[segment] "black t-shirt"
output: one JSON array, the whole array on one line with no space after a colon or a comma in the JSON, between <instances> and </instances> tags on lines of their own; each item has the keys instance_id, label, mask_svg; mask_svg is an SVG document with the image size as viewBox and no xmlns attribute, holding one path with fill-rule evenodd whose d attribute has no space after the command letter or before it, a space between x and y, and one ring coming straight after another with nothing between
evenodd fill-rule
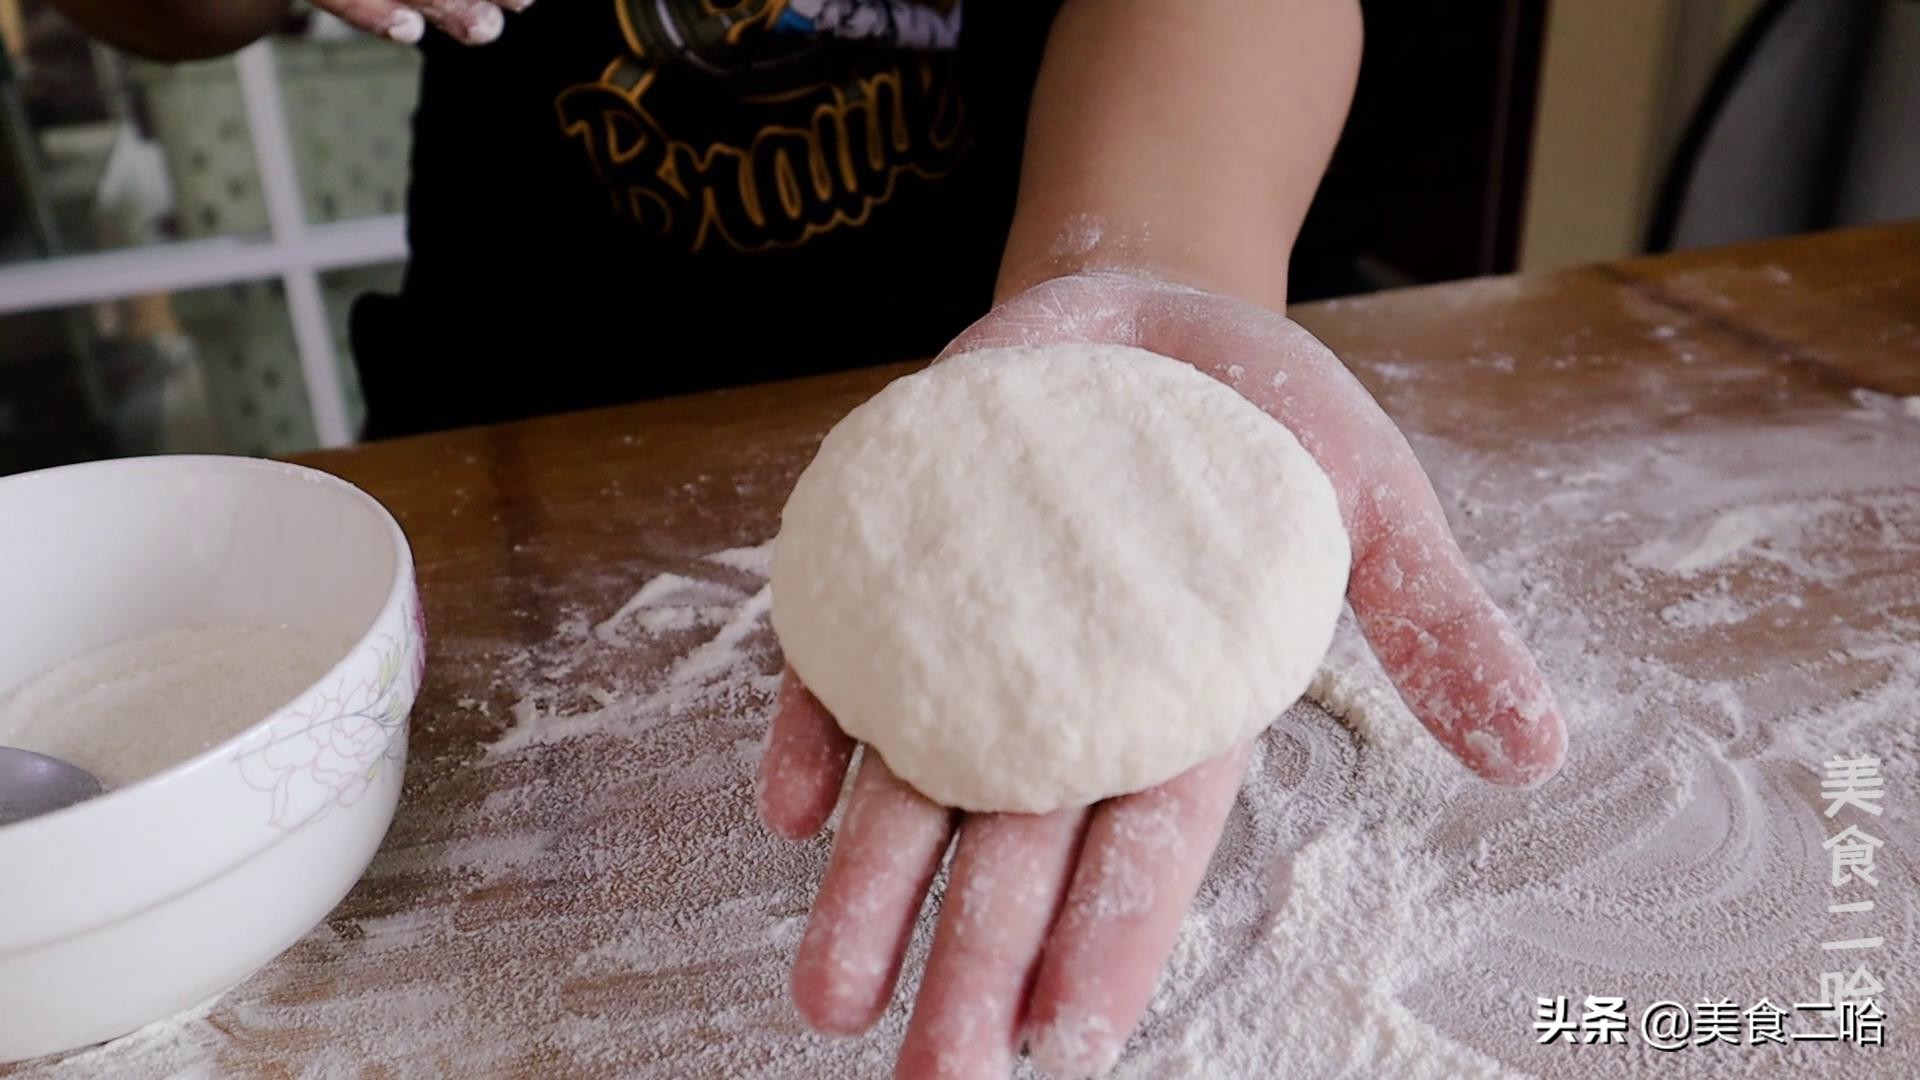
<instances>
[{"instance_id":1,"label":"black t-shirt","mask_svg":"<svg viewBox=\"0 0 1920 1080\"><path fill-rule=\"evenodd\" d=\"M408 210L412 256L402 297L366 297L355 309L353 335L375 436L931 354L986 308L1013 207L1028 99L1056 0L546 0L510 20L501 40L477 49L430 35L417 117Z\"/></svg>"}]
</instances>

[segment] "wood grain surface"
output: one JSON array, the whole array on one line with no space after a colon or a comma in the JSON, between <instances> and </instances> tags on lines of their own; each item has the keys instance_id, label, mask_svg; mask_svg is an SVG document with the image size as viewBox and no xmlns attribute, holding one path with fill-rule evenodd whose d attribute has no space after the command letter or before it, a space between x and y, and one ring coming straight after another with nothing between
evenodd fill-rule
<instances>
[{"instance_id":1,"label":"wood grain surface","mask_svg":"<svg viewBox=\"0 0 1920 1080\"><path fill-rule=\"evenodd\" d=\"M513 694L496 677L504 658L547 641L566 617L613 611L638 581L719 549L756 544L774 534L783 497L824 432L845 412L914 365L899 365L310 454L299 459L363 486L393 510L413 542L431 639L425 689L416 709L405 796L376 868L322 929L254 981L313 1004L343 990L328 973L365 969L349 960L355 923L457 898L461 919L510 921L535 938L554 912L626 902L584 878L489 893L453 876L403 872L405 853L485 801L504 773L472 767L508 723ZM1523 460L1540 446L1576 447L1584 437L1658 436L1704 422L1770 423L1783 432L1848 422L1837 408L1859 391L1920 395L1920 223L1605 264L1542 276L1479 280L1305 306L1292 313L1344 358L1411 435ZM221 1006L208 1018L229 1040L216 1057L220 1071L289 1076L324 1061L332 1031L250 1031L245 1009ZM1753 649L1784 657L1824 649L1813 618L1776 627ZM1860 561L1861 575L1920 575L1920 562L1908 551ZM592 992L631 1005L672 989L611 979ZM398 958L384 976L396 987L445 975L437 965ZM499 1071L532 1073L573 1060L531 1052L496 1062ZM627 821L636 849L668 842L641 813ZM621 879L633 893L667 897L667 888L638 871ZM474 1039L489 1025L545 1023L534 1016L474 1018ZM561 965L584 943L560 940L545 952ZM34 1076L57 1061L0 1069L0 1076Z\"/></svg>"}]
</instances>

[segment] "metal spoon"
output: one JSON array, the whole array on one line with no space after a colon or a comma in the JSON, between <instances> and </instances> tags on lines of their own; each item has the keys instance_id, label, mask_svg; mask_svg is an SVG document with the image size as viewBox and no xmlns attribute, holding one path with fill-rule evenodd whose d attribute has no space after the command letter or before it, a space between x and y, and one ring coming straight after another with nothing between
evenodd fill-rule
<instances>
[{"instance_id":1,"label":"metal spoon","mask_svg":"<svg viewBox=\"0 0 1920 1080\"><path fill-rule=\"evenodd\" d=\"M0 827L48 813L102 794L103 788L99 781L85 770L59 759L30 751L0 747Z\"/></svg>"}]
</instances>

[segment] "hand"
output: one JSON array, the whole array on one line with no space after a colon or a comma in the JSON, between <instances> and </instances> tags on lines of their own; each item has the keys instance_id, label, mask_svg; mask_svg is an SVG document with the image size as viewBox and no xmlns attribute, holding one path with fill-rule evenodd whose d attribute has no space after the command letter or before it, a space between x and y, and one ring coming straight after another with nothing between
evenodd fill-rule
<instances>
[{"instance_id":1,"label":"hand","mask_svg":"<svg viewBox=\"0 0 1920 1080\"><path fill-rule=\"evenodd\" d=\"M1115 1062L1150 995L1214 848L1249 759L1249 743L1150 790L1048 815L958 814L927 800L893 775L877 754L864 754L793 971L793 998L809 1024L825 1032L856 1034L875 1022L891 997L915 917L953 833L958 841L934 943L898 1064L899 1075L1005 1077L1023 1041L1038 1065L1060 1075L1101 1073ZM1499 784L1532 785L1553 774L1563 755L1566 735L1551 692L1504 616L1475 583L1426 477L1399 431L1325 345L1280 315L1239 301L1124 274L1082 274L1044 282L998 307L958 338L943 356L985 347L1068 342L1125 343L1184 360L1232 386L1291 430L1333 480L1354 553L1347 595L1360 627L1409 707L1435 737L1474 771ZM776 833L799 840L817 831L832 811L855 747L789 670L780 694L759 776L760 817Z\"/></svg>"},{"instance_id":2,"label":"hand","mask_svg":"<svg viewBox=\"0 0 1920 1080\"><path fill-rule=\"evenodd\" d=\"M505 12L520 12L531 6L534 0L312 0L315 6L366 32L408 44L419 42L429 21L456 40L469 45L487 44L498 38L505 27Z\"/></svg>"}]
</instances>

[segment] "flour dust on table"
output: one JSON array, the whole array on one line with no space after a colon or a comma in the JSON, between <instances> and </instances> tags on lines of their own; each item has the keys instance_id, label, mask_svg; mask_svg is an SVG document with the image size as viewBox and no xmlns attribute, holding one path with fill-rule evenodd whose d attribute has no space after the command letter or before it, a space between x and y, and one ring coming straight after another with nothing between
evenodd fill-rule
<instances>
[{"instance_id":1,"label":"flour dust on table","mask_svg":"<svg viewBox=\"0 0 1920 1080\"><path fill-rule=\"evenodd\" d=\"M1897 409L1839 400L1815 409L1819 426L1698 419L1649 437L1630 412L1576 440L1487 455L1426 437L1414 440L1469 555L1553 679L1574 731L1564 772L1536 791L1499 790L1470 777L1418 728L1346 623L1308 697L1268 729L1153 1004L1115 1073L1125 1078L1599 1076L1920 1076L1920 1033L1900 1005L1920 947L1915 709L1920 699L1920 582L1901 572L1920 547L1920 426ZM706 556L653 553L607 588L605 605L567 611L538 647L442 640L435 662L495 673L490 701L428 700L415 715L423 730L487 710L499 729L490 746L459 748L461 768L437 771L434 815L401 814L369 877L327 923L206 1015L143 1043L121 1042L25 1071L30 1076L270 1073L294 1044L315 1073L831 1077L887 1074L930 936L932 906L917 925L898 1000L871 1035L844 1041L808 1034L786 998L787 974L830 843L785 844L755 821L751 780L781 664L765 619L768 549L743 536L744 546ZM1655 1052L1631 1029L1622 1044L1539 1045L1538 998L1620 997L1634 1018L1655 1001L1809 1002L1819 994L1821 972L1865 964L1889 985L1885 1044L1696 1045ZM1875 887L1831 885L1819 778L1826 759L1875 754L1888 778ZM1873 935L1881 947L1838 957L1820 943ZM1790 1030L1834 1029L1832 1018L1798 1014ZM1835 915L1829 905L1871 898L1873 912Z\"/></svg>"}]
</instances>

